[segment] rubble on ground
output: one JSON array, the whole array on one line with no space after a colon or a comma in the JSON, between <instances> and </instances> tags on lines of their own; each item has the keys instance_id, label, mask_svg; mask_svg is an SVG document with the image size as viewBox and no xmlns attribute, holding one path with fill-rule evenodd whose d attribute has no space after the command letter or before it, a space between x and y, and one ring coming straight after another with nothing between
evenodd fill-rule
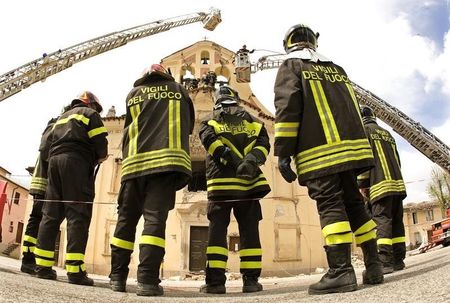
<instances>
[{"instance_id":1,"label":"rubble on ground","mask_svg":"<svg viewBox=\"0 0 450 303\"><path fill-rule=\"evenodd\" d=\"M353 267L357 268L364 267L364 264L363 257L359 255L353 255L351 256L352 262L351 262L353 266Z\"/></svg>"}]
</instances>

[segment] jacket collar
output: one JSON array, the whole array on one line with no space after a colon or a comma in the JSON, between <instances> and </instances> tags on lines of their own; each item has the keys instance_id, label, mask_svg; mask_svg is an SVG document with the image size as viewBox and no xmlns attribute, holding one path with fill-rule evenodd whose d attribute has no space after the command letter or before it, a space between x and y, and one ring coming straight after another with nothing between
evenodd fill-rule
<instances>
[{"instance_id":1,"label":"jacket collar","mask_svg":"<svg viewBox=\"0 0 450 303\"><path fill-rule=\"evenodd\" d=\"M299 59L312 61L317 63L318 61L325 62L332 62L332 61L323 55L319 53L314 50L308 48L304 48L304 49L296 51L294 51L287 55L286 59L295 58L299 58Z\"/></svg>"},{"instance_id":2,"label":"jacket collar","mask_svg":"<svg viewBox=\"0 0 450 303\"><path fill-rule=\"evenodd\" d=\"M175 81L175 80L172 76L161 72L155 71L154 71L149 74L147 74L142 77L138 79L134 82L134 87L140 86L145 84L149 84L153 82L156 82L166 80L171 81Z\"/></svg>"}]
</instances>

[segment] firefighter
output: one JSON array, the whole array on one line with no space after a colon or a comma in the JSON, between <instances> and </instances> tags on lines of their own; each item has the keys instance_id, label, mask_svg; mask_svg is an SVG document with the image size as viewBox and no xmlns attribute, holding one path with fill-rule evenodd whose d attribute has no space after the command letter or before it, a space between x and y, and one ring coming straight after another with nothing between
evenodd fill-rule
<instances>
[{"instance_id":1,"label":"firefighter","mask_svg":"<svg viewBox=\"0 0 450 303\"><path fill-rule=\"evenodd\" d=\"M377 284L383 281L382 269L377 254L375 223L365 211L363 200L357 186L357 175L373 166L373 156L370 145L365 135L356 99L351 83L343 69L316 51L319 34L314 32L307 26L299 24L288 29L283 42L284 48L289 55L279 68L274 88L276 113L275 124L275 155L279 157L278 162L280 173L287 182L293 182L297 177L290 165L292 156L295 163L299 184L307 187L309 196L316 201L325 243L325 248L329 269L319 282L311 285L308 290L309 294L320 294L353 291L358 288L354 269L351 264L351 254L352 232L354 232L356 243L362 247L366 270L363 274L363 284Z\"/></svg>"},{"instance_id":2,"label":"firefighter","mask_svg":"<svg viewBox=\"0 0 450 303\"><path fill-rule=\"evenodd\" d=\"M139 264L137 272L137 296L154 296L163 295L164 291L160 285L159 272L165 252L165 230L168 211L174 208L176 191L186 186L192 175L189 147L189 138L194 126L195 115L192 102L185 88L174 80L171 74L160 64L153 64L135 83L126 100L127 111L124 128L122 153L123 155L121 185L118 201L118 219L111 245L111 264L110 283L112 291L126 292L126 281L129 270L130 257L133 251L137 224L142 215L144 219L144 227L139 242Z\"/></svg>"},{"instance_id":3,"label":"firefighter","mask_svg":"<svg viewBox=\"0 0 450 303\"><path fill-rule=\"evenodd\" d=\"M87 277L84 260L85 252L92 213L92 202L94 198L94 167L107 158L107 132L99 114L102 108L96 96L88 91L84 91L72 101L70 109L63 113L55 123L50 134L50 138L40 149L41 155L48 155L48 183L46 195L46 201L43 207L43 217L40 224L35 253L37 266L36 273L37 277L45 279L56 279L56 274L52 270L55 260L55 243L62 220L67 219L67 245L65 263L69 283L92 286L94 281Z\"/></svg>"},{"instance_id":4,"label":"firefighter","mask_svg":"<svg viewBox=\"0 0 450 303\"><path fill-rule=\"evenodd\" d=\"M237 92L226 86L222 86L216 91L215 100L215 107L211 116L202 122L199 132L200 138L207 152L206 164L207 170L207 193L208 197L207 216L210 222L209 226L205 285L200 288L200 292L206 293L221 294L226 292L225 283L226 279L225 272L228 252L226 235L232 209L238 223L240 238L240 271L243 277L243 292L258 292L264 288L258 281L261 271L262 250L259 235L259 222L262 218L261 208L259 200L270 192L270 187L259 166L265 163L270 147L269 138L263 123L251 115L238 105L239 97Z\"/></svg>"},{"instance_id":5,"label":"firefighter","mask_svg":"<svg viewBox=\"0 0 450 303\"><path fill-rule=\"evenodd\" d=\"M403 222L403 200L406 196L406 191L404 182L401 173L400 160L395 141L389 132L377 124L375 115L370 107L366 106L361 106L361 114L367 136L372 147L375 160L375 166L369 171L357 177L359 185L367 194L373 219L377 224L377 240L379 257L383 265L383 272L386 274L391 273L395 270L401 270L405 268L404 259L406 254L405 235L405 230Z\"/></svg>"},{"instance_id":6,"label":"firefighter","mask_svg":"<svg viewBox=\"0 0 450 303\"><path fill-rule=\"evenodd\" d=\"M47 174L48 162L39 154L33 173L30 187L29 194L33 196L33 205L27 225L24 235L22 250L22 258L21 271L27 273L34 275L36 267L34 251L36 245L39 226L42 219L42 210L48 181ZM45 144L48 138L48 136L57 118L53 118L49 120L41 138L41 144Z\"/></svg>"}]
</instances>

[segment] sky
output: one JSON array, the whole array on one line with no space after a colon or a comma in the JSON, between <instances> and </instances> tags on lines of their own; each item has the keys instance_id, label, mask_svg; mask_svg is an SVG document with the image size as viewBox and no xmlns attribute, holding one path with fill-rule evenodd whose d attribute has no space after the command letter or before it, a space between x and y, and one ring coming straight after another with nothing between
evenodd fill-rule
<instances>
[{"instance_id":1,"label":"sky","mask_svg":"<svg viewBox=\"0 0 450 303\"><path fill-rule=\"evenodd\" d=\"M37 83L0 103L0 124L1 134L0 164L18 178L26 174L25 167L34 165L41 134L49 118L56 116L81 90L90 90L99 97L105 110L115 105L118 115L125 113L125 97L144 68L168 55L205 38L236 52L244 44L257 51L251 56L254 61L269 51L283 52L282 40L289 27L300 22L320 33L318 51L344 67L351 80L369 90L423 125L450 147L450 0L369 0L311 1L299 0L274 2L234 1L185 1L177 0L155 1L77 1L76 5L63 5L60 0L2 1L2 17L0 21L0 75L46 54L96 37L142 24L196 12L207 12L211 6L221 10L223 22L212 32L203 29L199 22L145 38L79 63L66 70L48 78L44 83ZM397 142L402 163L402 169L408 192L405 202L416 202L429 200L426 190L431 170L435 165L401 137L393 133ZM258 72L252 76L251 88L255 95L273 113L273 85L277 70Z\"/></svg>"}]
</instances>

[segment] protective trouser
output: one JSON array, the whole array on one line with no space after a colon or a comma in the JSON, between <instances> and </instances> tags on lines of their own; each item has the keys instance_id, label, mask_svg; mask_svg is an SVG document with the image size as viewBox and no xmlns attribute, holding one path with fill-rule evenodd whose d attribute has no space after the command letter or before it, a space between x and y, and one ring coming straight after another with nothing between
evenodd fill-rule
<instances>
[{"instance_id":1,"label":"protective trouser","mask_svg":"<svg viewBox=\"0 0 450 303\"><path fill-rule=\"evenodd\" d=\"M66 153L53 156L50 158L48 171L48 185L46 195L46 200L53 200L44 203L43 210L43 217L39 227L37 243L35 251L36 261L37 266L51 268L55 262L55 243L58 233L60 225L65 218L67 219L67 241L66 268L68 276L78 276L86 274L84 260L84 256L88 237L89 227L92 215L92 202L94 198L94 186L93 165L83 157L75 153ZM71 202L58 202L61 201L82 201L81 203Z\"/></svg>"},{"instance_id":2,"label":"protective trouser","mask_svg":"<svg viewBox=\"0 0 450 303\"><path fill-rule=\"evenodd\" d=\"M167 173L144 176L124 181L121 186L118 202L118 219L111 245L111 272L109 277L113 280L118 280L123 281L127 279L131 254L133 252L137 223L142 215L144 218L144 226L141 238L139 244L139 263L137 275L137 279L139 283L156 285L160 283L159 274L160 267L165 253L165 232L166 222L169 210L174 209L176 189L176 178L175 174Z\"/></svg>"},{"instance_id":3,"label":"protective trouser","mask_svg":"<svg viewBox=\"0 0 450 303\"><path fill-rule=\"evenodd\" d=\"M258 200L246 200L248 201L230 202L218 202L208 201L208 207L207 216L210 222L209 225L207 255L206 276L205 281L207 285L224 285L226 280L225 272L228 257L227 238L227 230L230 220L230 215L232 208L238 224L240 239L240 271L245 279L249 278L257 280L261 273L261 267L262 253L259 235L259 222L262 218L261 206Z\"/></svg>"},{"instance_id":4,"label":"protective trouser","mask_svg":"<svg viewBox=\"0 0 450 303\"><path fill-rule=\"evenodd\" d=\"M371 204L372 209L373 219L377 224L377 243L381 261L388 266L392 266L392 263L401 262L404 260L406 254L405 235L405 230L403 222L403 204L400 196L387 196Z\"/></svg>"},{"instance_id":5,"label":"protective trouser","mask_svg":"<svg viewBox=\"0 0 450 303\"><path fill-rule=\"evenodd\" d=\"M335 245L352 243L352 232L354 233L356 242L359 245L376 237L375 229L376 225L370 218L365 209L363 198L358 189L356 175L352 170L343 172L314 179L306 181L305 184L307 186L309 195L312 199L316 200L323 234L325 238L325 245Z\"/></svg>"},{"instance_id":6,"label":"protective trouser","mask_svg":"<svg viewBox=\"0 0 450 303\"><path fill-rule=\"evenodd\" d=\"M37 241L38 232L40 223L42 219L42 210L44 202L43 203L44 196L36 194L37 195L33 195L34 200L32 209L26 228L23 241L22 249L23 255L22 262L28 264L35 264L34 252Z\"/></svg>"}]
</instances>

